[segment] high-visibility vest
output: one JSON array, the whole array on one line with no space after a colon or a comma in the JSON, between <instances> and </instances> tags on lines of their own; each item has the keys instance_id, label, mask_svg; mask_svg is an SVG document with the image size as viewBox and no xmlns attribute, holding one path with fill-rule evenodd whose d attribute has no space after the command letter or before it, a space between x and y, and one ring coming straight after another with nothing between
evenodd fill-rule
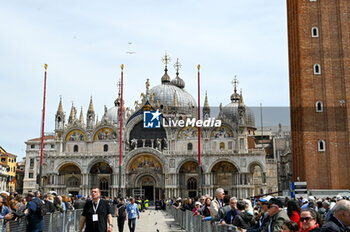
<instances>
[{"instance_id":1,"label":"high-visibility vest","mask_svg":"<svg viewBox=\"0 0 350 232\"><path fill-rule=\"evenodd\" d=\"M141 209L141 202L142 201L138 200L138 207L140 211Z\"/></svg>"},{"instance_id":2,"label":"high-visibility vest","mask_svg":"<svg viewBox=\"0 0 350 232\"><path fill-rule=\"evenodd\" d=\"M150 201L146 200L143 202L145 203L145 207L148 208L148 202Z\"/></svg>"}]
</instances>

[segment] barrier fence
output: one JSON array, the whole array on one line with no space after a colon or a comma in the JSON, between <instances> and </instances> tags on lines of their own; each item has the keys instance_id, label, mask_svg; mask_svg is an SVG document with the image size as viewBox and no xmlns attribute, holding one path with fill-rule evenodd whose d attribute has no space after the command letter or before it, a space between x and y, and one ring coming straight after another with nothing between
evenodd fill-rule
<instances>
[{"instance_id":1,"label":"barrier fence","mask_svg":"<svg viewBox=\"0 0 350 232\"><path fill-rule=\"evenodd\" d=\"M179 209L175 209L175 208L171 206L167 206L167 212L174 217L175 221L180 225L182 229L186 230L188 232L234 232L238 231L236 227L232 225L223 225L216 223L211 224L211 222L209 221L202 221L202 216L194 216L192 211L187 210L183 211Z\"/></svg>"},{"instance_id":2,"label":"barrier fence","mask_svg":"<svg viewBox=\"0 0 350 232\"><path fill-rule=\"evenodd\" d=\"M82 208L77 210L69 211L63 213L57 212L45 215L43 218L44 222L44 232L74 232L79 231L81 215L82 213ZM26 217L20 217L16 221L12 220L4 220L0 220L0 232L4 231L17 232L27 232L27 221Z\"/></svg>"}]
</instances>

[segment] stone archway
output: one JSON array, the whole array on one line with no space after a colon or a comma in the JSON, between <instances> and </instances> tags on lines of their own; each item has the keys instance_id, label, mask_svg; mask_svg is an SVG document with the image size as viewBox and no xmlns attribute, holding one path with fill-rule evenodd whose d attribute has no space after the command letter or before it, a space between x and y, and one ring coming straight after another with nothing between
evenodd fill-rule
<instances>
[{"instance_id":1,"label":"stone archway","mask_svg":"<svg viewBox=\"0 0 350 232\"><path fill-rule=\"evenodd\" d=\"M74 195L78 194L80 190L81 180L81 172L80 168L76 165L72 163L66 163L59 168L58 173L59 173L58 178L58 184L57 182L58 188L58 194L63 194L70 193ZM75 180L73 185L72 182L73 178Z\"/></svg>"},{"instance_id":2,"label":"stone archway","mask_svg":"<svg viewBox=\"0 0 350 232\"><path fill-rule=\"evenodd\" d=\"M198 162L193 160L187 160L180 166L179 173L179 179L180 195L185 197L193 197L197 196L198 176ZM203 174L203 169L202 172Z\"/></svg>"},{"instance_id":3,"label":"stone archway","mask_svg":"<svg viewBox=\"0 0 350 232\"><path fill-rule=\"evenodd\" d=\"M156 195L155 191L157 184L157 183L153 176L146 174L138 178L137 183L138 190L139 189L141 189L143 193L143 197L146 198L151 201L155 200L155 195Z\"/></svg>"},{"instance_id":4,"label":"stone archway","mask_svg":"<svg viewBox=\"0 0 350 232\"><path fill-rule=\"evenodd\" d=\"M102 197L103 196L111 196L111 192L109 186L111 185L112 181L112 177L113 171L109 164L105 162L97 162L90 168L89 175L89 188L97 187L100 189Z\"/></svg>"},{"instance_id":5,"label":"stone archway","mask_svg":"<svg viewBox=\"0 0 350 232\"><path fill-rule=\"evenodd\" d=\"M126 189L127 195L132 195L135 197L146 197L153 200L158 200L163 196L164 192L164 183L165 179L164 170L164 166L162 162L156 155L149 153L140 153L134 157L127 163L126 172Z\"/></svg>"},{"instance_id":6,"label":"stone archway","mask_svg":"<svg viewBox=\"0 0 350 232\"><path fill-rule=\"evenodd\" d=\"M249 181L253 188L250 194L250 195L254 196L264 194L266 193L266 181L265 174L263 170L263 169L259 163L254 162L249 165L250 179Z\"/></svg>"},{"instance_id":7,"label":"stone archway","mask_svg":"<svg viewBox=\"0 0 350 232\"><path fill-rule=\"evenodd\" d=\"M229 194L236 197L238 192L236 186L239 182L238 181L239 175L238 170L236 166L230 162L226 161L220 161L214 165L211 170L211 181L213 189L213 190L220 187L224 189L226 194Z\"/></svg>"}]
</instances>

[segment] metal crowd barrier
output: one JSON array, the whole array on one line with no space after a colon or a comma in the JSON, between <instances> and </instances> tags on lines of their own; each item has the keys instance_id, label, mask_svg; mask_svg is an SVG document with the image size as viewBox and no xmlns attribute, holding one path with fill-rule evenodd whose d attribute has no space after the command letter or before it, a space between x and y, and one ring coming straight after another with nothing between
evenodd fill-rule
<instances>
[{"instance_id":1,"label":"metal crowd barrier","mask_svg":"<svg viewBox=\"0 0 350 232\"><path fill-rule=\"evenodd\" d=\"M194 216L192 211L187 210L183 211L180 209L175 209L175 208L171 206L167 206L167 212L174 217L175 221L179 223L180 227L188 232L236 232L238 228L232 225L226 225L222 226L221 224L212 224L208 221L203 222L202 220L202 216Z\"/></svg>"},{"instance_id":2,"label":"metal crowd barrier","mask_svg":"<svg viewBox=\"0 0 350 232\"><path fill-rule=\"evenodd\" d=\"M74 232L79 231L81 215L83 210L78 208L77 210L69 211L63 213L57 212L45 215L43 218L44 222L44 232ZM8 220L4 225L3 220L0 220L0 232L5 231L2 227L6 227L6 231L15 232L27 232L27 222L26 217L22 217L17 219L16 221L12 220Z\"/></svg>"}]
</instances>

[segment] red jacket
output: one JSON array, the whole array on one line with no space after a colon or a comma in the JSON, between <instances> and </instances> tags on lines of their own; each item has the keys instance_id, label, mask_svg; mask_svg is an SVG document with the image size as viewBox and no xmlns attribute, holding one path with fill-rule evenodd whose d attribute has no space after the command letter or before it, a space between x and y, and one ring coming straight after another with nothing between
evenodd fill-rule
<instances>
[{"instance_id":1,"label":"red jacket","mask_svg":"<svg viewBox=\"0 0 350 232\"><path fill-rule=\"evenodd\" d=\"M290 220L298 224L299 228L301 228L300 216L298 212L297 211L293 211L292 216L291 214Z\"/></svg>"}]
</instances>

